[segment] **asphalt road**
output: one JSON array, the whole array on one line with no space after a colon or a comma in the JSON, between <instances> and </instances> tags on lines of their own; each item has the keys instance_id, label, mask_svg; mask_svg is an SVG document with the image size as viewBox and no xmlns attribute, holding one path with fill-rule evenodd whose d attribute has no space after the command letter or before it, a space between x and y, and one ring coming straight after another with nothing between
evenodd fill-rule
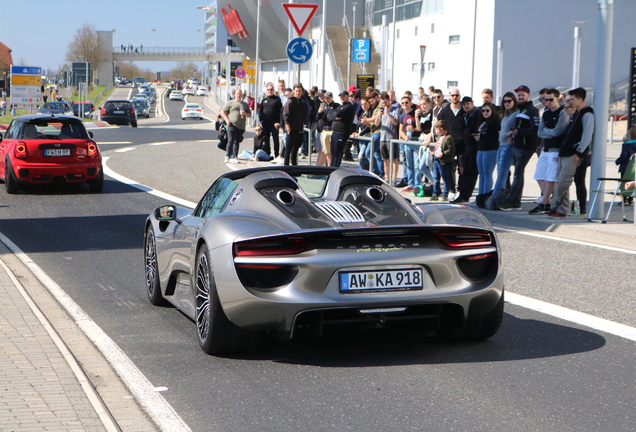
<instances>
[{"instance_id":1,"label":"asphalt road","mask_svg":"<svg viewBox=\"0 0 636 432\"><path fill-rule=\"evenodd\" d=\"M288 344L268 343L256 354L239 357L214 357L203 354L197 345L195 325L175 309L150 306L144 290L143 225L146 215L166 200L107 178L103 194L90 194L84 185L33 189L24 194L8 195L0 189L0 230L57 282L119 346L155 386L169 387L163 395L194 431L635 431L635 342L508 303L501 331L488 341L476 343L443 343L428 335L387 332L342 332L327 335L318 341L299 340ZM510 291L636 328L634 282L635 255L510 233L498 234L504 250L506 287ZM209 123L184 122L173 113L179 108L168 106L169 123L158 123L166 118L143 120L138 128L94 129L95 137L108 160L108 166L118 173L193 202L219 173L229 170L212 141L216 135Z\"/></svg>"}]
</instances>

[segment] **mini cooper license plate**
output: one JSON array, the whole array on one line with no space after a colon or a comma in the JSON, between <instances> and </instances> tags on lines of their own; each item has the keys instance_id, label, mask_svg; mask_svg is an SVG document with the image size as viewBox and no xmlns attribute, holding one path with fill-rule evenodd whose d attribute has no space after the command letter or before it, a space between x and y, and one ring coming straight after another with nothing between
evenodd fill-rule
<instances>
[{"instance_id":1,"label":"mini cooper license plate","mask_svg":"<svg viewBox=\"0 0 636 432\"><path fill-rule=\"evenodd\" d=\"M340 272L340 292L345 293L379 292L421 290L423 289L423 274L421 269L410 268L412 269L401 269L381 271Z\"/></svg>"},{"instance_id":2,"label":"mini cooper license plate","mask_svg":"<svg viewBox=\"0 0 636 432\"><path fill-rule=\"evenodd\" d=\"M69 149L45 149L44 151L44 155L47 156L70 156L71 154L71 150Z\"/></svg>"}]
</instances>

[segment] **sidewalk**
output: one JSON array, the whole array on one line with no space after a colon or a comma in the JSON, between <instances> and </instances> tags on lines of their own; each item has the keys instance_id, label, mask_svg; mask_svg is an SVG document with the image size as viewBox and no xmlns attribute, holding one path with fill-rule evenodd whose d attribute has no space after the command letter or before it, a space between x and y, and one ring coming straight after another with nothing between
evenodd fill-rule
<instances>
[{"instance_id":1,"label":"sidewalk","mask_svg":"<svg viewBox=\"0 0 636 432\"><path fill-rule=\"evenodd\" d=\"M2 394L0 405L0 431L106 431L154 431L159 430L143 412L107 362L57 302L13 253L0 242L0 390Z\"/></svg>"}]
</instances>

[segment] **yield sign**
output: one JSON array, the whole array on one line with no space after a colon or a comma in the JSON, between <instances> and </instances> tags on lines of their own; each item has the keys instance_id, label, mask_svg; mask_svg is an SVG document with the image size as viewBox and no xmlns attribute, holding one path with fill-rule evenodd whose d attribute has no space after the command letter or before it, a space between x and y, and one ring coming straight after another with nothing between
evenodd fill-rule
<instances>
[{"instance_id":1,"label":"yield sign","mask_svg":"<svg viewBox=\"0 0 636 432\"><path fill-rule=\"evenodd\" d=\"M291 22L300 37L311 20L319 6L318 4L282 4Z\"/></svg>"}]
</instances>

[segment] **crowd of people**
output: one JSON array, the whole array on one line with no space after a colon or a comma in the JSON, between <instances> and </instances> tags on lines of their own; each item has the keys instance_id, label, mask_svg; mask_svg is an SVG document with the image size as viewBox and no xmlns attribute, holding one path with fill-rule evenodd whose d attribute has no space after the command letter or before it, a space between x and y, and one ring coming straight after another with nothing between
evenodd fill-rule
<instances>
[{"instance_id":1,"label":"crowd of people","mask_svg":"<svg viewBox=\"0 0 636 432\"><path fill-rule=\"evenodd\" d=\"M472 205L505 211L521 210L526 167L533 156L538 155L534 177L542 192L530 214L547 214L552 217L565 217L571 212L570 185L575 182L580 214L587 214L586 171L591 161L591 145L594 128L594 110L586 104L586 89L576 88L562 94L552 87L539 91L540 111L530 99L531 91L525 84L504 94L497 106L491 89L483 89L479 107L470 96L462 96L458 88L451 88L447 99L442 90L431 87L426 91L420 87L415 95L408 90L398 101L394 91L382 92L370 87L363 91L353 86L337 95L339 104L332 93L315 87L306 91L300 83L289 89L281 79L277 84L267 83L264 98L255 106L260 123L250 156L255 159L295 165L299 159L307 156L308 146L315 142L316 165L340 166L343 160L352 161L356 152L360 168L371 171L402 192L432 190L430 200ZM221 114L229 126L229 141L226 160L231 161L238 155L238 145L245 129L245 118L251 116L252 110L242 99L243 93L238 89L234 98L224 106ZM403 164L403 179L397 180L399 162ZM282 128L284 132L281 143L278 132Z\"/></svg>"}]
</instances>

